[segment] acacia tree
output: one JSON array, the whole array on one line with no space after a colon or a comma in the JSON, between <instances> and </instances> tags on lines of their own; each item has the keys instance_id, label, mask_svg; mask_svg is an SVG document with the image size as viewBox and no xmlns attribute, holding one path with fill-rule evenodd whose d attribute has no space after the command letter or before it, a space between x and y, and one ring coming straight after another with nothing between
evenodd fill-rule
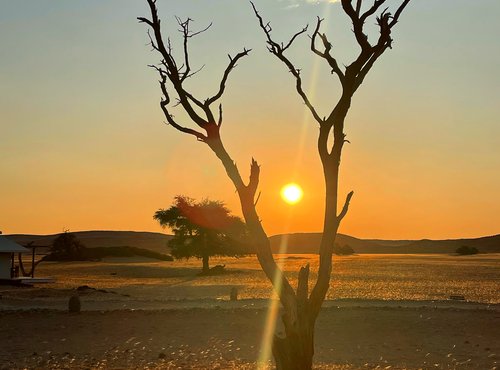
<instances>
[{"instance_id":1,"label":"acacia tree","mask_svg":"<svg viewBox=\"0 0 500 370\"><path fill-rule=\"evenodd\" d=\"M46 260L65 260L72 261L85 260L87 257L85 251L86 247L78 239L76 235L66 230L55 238L50 249L50 254L46 256Z\"/></svg>"},{"instance_id":2,"label":"acacia tree","mask_svg":"<svg viewBox=\"0 0 500 370\"><path fill-rule=\"evenodd\" d=\"M232 215L223 202L206 199L200 202L184 196L176 196L172 206L167 209L159 209L153 217L164 227L169 227L175 235L168 243L172 255L176 258L186 258L194 257L202 259L202 273L209 273L209 257L214 256L243 256L246 252L243 240L246 234L245 224L239 217Z\"/></svg>"},{"instance_id":3,"label":"acacia tree","mask_svg":"<svg viewBox=\"0 0 500 370\"><path fill-rule=\"evenodd\" d=\"M272 40L270 23L265 23L252 2L255 14L266 36L269 51L284 63L295 79L297 92L319 125L318 148L323 168L325 183L325 209L323 231L319 252L320 261L317 279L309 295L309 264L299 270L297 288L294 289L274 260L268 238L262 226L256 210L256 193L259 182L260 166L252 157L249 182L244 182L238 168L224 147L220 134L223 120L223 108L219 103L217 115L213 110L213 104L219 101L225 91L227 79L239 60L249 54L250 50L245 49L230 59L221 79L217 92L202 101L185 88L184 82L196 72L191 69L188 45L191 38L206 30L195 32L190 31L191 18L184 21L177 19L183 38L183 52L181 64L174 57L169 39L165 42L162 36L155 0L147 0L151 11L151 19L137 18L151 27L153 35L149 34L152 48L161 54L162 59L159 65L154 65L160 76L160 85L163 95L160 105L168 124L181 132L191 135L209 147L220 160L236 189L249 233L249 238L264 272L275 288L283 308L282 320L285 330L285 337L274 336L273 353L278 369L311 369L314 350L314 329L316 320L329 287L332 268L332 254L339 224L347 213L353 191L348 194L342 207L338 211L338 183L341 154L345 141L344 124L353 96L376 61L392 43L391 31L410 0L403 0L393 15L386 8L375 18L379 28L377 43L371 44L364 29L365 22L377 13L387 0L375 0L365 7L362 0L341 0L341 6L352 22L354 35L361 49L356 59L346 67L341 67L331 52L333 47L325 34L320 32L322 19L318 18L311 39L310 48L313 53L324 59L341 83L342 95L329 114L322 119L303 89L300 71L285 54L299 36L307 32L307 27L296 33L285 44ZM177 96L177 104L183 108L197 128L193 129L176 121L170 112L172 90ZM333 145L328 146L328 138L333 135Z\"/></svg>"}]
</instances>

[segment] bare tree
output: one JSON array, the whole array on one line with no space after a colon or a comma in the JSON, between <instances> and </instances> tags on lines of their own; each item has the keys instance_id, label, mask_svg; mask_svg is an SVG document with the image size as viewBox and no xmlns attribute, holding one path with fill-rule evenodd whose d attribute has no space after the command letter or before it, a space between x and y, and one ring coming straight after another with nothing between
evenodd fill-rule
<instances>
[{"instance_id":1,"label":"bare tree","mask_svg":"<svg viewBox=\"0 0 500 370\"><path fill-rule=\"evenodd\" d=\"M160 85L163 95L160 105L168 124L181 132L192 135L198 140L208 145L220 160L237 191L251 240L262 269L274 286L283 307L282 319L285 330L285 337L274 336L273 353L278 369L311 369L314 350L314 329L316 320L329 287L332 268L332 254L339 224L346 215L353 192L348 194L342 207L338 213L338 182L341 154L346 138L344 131L344 122L354 94L375 62L392 43L391 31L409 1L404 0L393 15L386 8L376 18L379 29L378 41L372 46L364 29L364 22L377 13L386 0L376 0L365 10L362 0L342 0L342 7L352 21L355 38L361 49L357 58L343 69L331 53L332 45L325 34L320 32L322 21L319 17L311 37L311 51L326 61L341 83L342 95L329 115L322 119L303 89L300 72L287 57L285 53L299 36L307 32L307 26L298 32L286 43L275 42L272 38L270 24L264 22L253 3L252 7L266 36L269 51L285 64L296 80L296 90L319 125L318 148L324 171L326 191L323 234L319 252L320 263L317 280L309 295L309 264L299 270L297 288L293 288L273 258L269 240L262 226L256 210L256 192L259 184L260 166L252 157L249 181L244 182L237 166L224 147L220 134L223 118L222 104L218 104L218 111L214 114L212 106L223 96L228 78L240 59L248 55L251 50L245 49L233 57L229 56L229 62L222 75L218 89L214 95L201 101L185 88L184 81L197 73L191 69L188 45L191 38L207 30L210 26L198 32L190 31L191 19L183 20L176 18L183 37L183 53L181 65L173 56L170 38L165 42L162 36L155 0L147 0L151 11L151 19L140 17L139 21L150 25L153 35L149 34L152 48L161 54L162 59L160 65L153 65L160 75ZM176 104L181 106L198 128L194 129L179 123L170 112L172 89L177 96ZM328 147L328 137L333 133L333 147Z\"/></svg>"},{"instance_id":2,"label":"bare tree","mask_svg":"<svg viewBox=\"0 0 500 370\"><path fill-rule=\"evenodd\" d=\"M339 213L338 210L338 182L342 148L347 141L344 131L344 122L351 105L353 96L376 61L392 43L391 31L410 0L404 0L393 14L386 8L375 18L379 29L377 42L373 44L369 42L368 35L364 29L364 23L377 12L387 0L375 0L368 8L364 7L363 0L356 0L354 6L352 0L341 0L342 8L352 22L354 35L361 49L356 59L346 67L341 68L332 53L333 47L326 34L319 31L323 20L318 17L315 28L310 38L310 48L313 53L325 60L334 75L339 79L343 93L327 117L322 118L303 89L300 71L285 54L299 36L307 32L307 26L293 35L287 43L278 43L272 39L270 22L266 24L253 3L252 4L255 14L267 39L268 50L286 65L296 82L296 90L319 126L318 149L323 168L325 183L325 209L323 231L319 252L320 263L317 280L309 296L307 296L307 273L303 273L303 281L299 280L298 298L301 285L305 291L302 295L303 302L299 307L298 321L292 322L285 316L283 317L287 335L283 338L275 338L273 353L278 367L284 369L300 369L311 368L314 348L313 339L315 322L329 287L332 268L332 254L337 233L340 223L347 213L350 201L353 195L352 190L347 196ZM328 137L333 134L333 145L328 146Z\"/></svg>"}]
</instances>

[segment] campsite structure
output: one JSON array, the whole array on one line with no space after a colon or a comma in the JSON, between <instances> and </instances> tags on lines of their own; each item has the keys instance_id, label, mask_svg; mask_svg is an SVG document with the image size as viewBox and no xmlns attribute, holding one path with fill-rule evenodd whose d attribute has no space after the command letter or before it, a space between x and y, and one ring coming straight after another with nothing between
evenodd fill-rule
<instances>
[{"instance_id":1,"label":"campsite structure","mask_svg":"<svg viewBox=\"0 0 500 370\"><path fill-rule=\"evenodd\" d=\"M44 283L52 282L55 280L51 278L35 278L34 273L36 264L35 262L36 252L33 246L31 250L14 242L2 235L0 235L0 284L21 284ZM24 272L21 254L31 253L32 259L30 276L19 276L20 268ZM18 256L18 263L16 266L16 253Z\"/></svg>"},{"instance_id":2,"label":"campsite structure","mask_svg":"<svg viewBox=\"0 0 500 370\"><path fill-rule=\"evenodd\" d=\"M1 235L0 236L0 280L10 280L17 277L18 273L18 267L16 274L15 257L15 253L29 253L30 250L16 243Z\"/></svg>"}]
</instances>

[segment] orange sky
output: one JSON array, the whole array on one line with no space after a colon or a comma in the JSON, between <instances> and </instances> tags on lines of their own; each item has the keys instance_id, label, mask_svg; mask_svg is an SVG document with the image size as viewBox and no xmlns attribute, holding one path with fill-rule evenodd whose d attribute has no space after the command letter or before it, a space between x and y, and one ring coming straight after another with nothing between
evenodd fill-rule
<instances>
[{"instance_id":1,"label":"orange sky","mask_svg":"<svg viewBox=\"0 0 500 370\"><path fill-rule=\"evenodd\" d=\"M8 3L0 16L0 32L12 36L0 39L2 54L0 165L0 229L5 233L51 233L95 229L162 231L152 218L156 209L168 207L176 194L223 200L239 215L238 199L221 165L206 146L162 124L156 75L145 66L158 60L146 45L145 26L137 25L133 17L148 14L142 2L108 3L78 1L65 3L46 1L28 7L16 2ZM447 4L414 3L396 27L394 48L382 57L356 95L346 123L347 138L352 142L345 147L341 169L341 194L355 190L350 210L341 227L341 232L360 237L397 239L474 237L500 233L500 136L498 102L500 82L496 68L500 61L499 50L492 50L490 37L500 32L499 22L469 18L475 4L464 4L443 16ZM202 98L215 90L229 53L234 54L244 46L254 48L249 58L241 61L231 77L225 97L223 135L226 146L246 179L251 156L262 164L259 211L268 233L321 231L323 207L323 182L315 141L318 130L294 91L292 78L285 68L266 51L263 40L246 2L215 0L209 7L190 0L172 1L170 13L160 1L160 10L165 26L172 23L172 14L191 15L200 27L213 19L214 27L192 46L195 64L207 66L189 85ZM354 41L338 4L308 4L298 1L263 1L256 3L273 22L277 38L284 38L319 14L331 18L327 32L346 62L352 58ZM334 77L307 50L306 39L298 43L290 55L302 69L308 91L322 115L327 115L339 91ZM282 202L279 192L282 186L292 180L303 186L304 199L294 207ZM485 1L483 15L498 14L499 4ZM234 17L224 17L221 8Z\"/></svg>"}]
</instances>

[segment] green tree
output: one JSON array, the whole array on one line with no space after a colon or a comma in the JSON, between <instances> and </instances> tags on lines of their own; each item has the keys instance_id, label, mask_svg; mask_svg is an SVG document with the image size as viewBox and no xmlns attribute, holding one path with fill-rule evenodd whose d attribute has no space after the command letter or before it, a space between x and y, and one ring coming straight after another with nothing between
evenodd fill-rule
<instances>
[{"instance_id":1,"label":"green tree","mask_svg":"<svg viewBox=\"0 0 500 370\"><path fill-rule=\"evenodd\" d=\"M209 272L209 257L214 256L240 256L247 253L243 240L246 235L246 228L244 223L239 217L232 215L223 202L206 199L200 202L184 196L176 196L171 208L158 210L153 217L161 226L170 228L174 234L168 245L171 249L171 254L177 259L194 257L202 259L204 273Z\"/></svg>"},{"instance_id":2,"label":"green tree","mask_svg":"<svg viewBox=\"0 0 500 370\"><path fill-rule=\"evenodd\" d=\"M86 249L84 245L78 240L75 234L65 231L56 237L50 249L50 254L48 259L53 260L86 260L85 253Z\"/></svg>"}]
</instances>

